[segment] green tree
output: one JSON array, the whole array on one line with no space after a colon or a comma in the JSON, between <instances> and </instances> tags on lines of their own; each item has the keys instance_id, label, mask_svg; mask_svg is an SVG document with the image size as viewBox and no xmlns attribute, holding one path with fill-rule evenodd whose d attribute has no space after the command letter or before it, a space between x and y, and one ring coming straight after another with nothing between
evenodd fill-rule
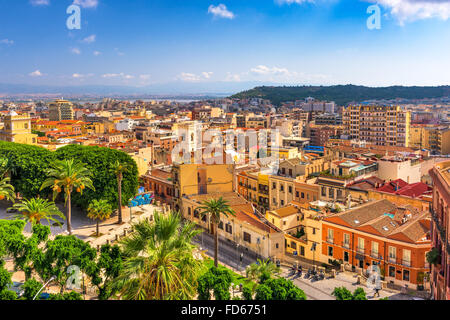
<instances>
[{"instance_id":1,"label":"green tree","mask_svg":"<svg viewBox=\"0 0 450 320\"><path fill-rule=\"evenodd\" d=\"M122 163L118 160L112 164L111 169L117 179L118 199L118 224L122 224L123 223L122 210L122 187L123 175L129 170L129 166L125 163Z\"/></svg>"},{"instance_id":2,"label":"green tree","mask_svg":"<svg viewBox=\"0 0 450 320\"><path fill-rule=\"evenodd\" d=\"M0 180L0 200L4 200L5 199L9 201L14 202L15 198L15 191L14 187L10 184L10 179L9 177L5 177Z\"/></svg>"},{"instance_id":3,"label":"green tree","mask_svg":"<svg viewBox=\"0 0 450 320\"><path fill-rule=\"evenodd\" d=\"M122 241L123 251L125 258L124 267L119 276L113 280L114 287L119 293L122 299L131 300L167 300L190 299L195 295L198 277L202 269L203 264L193 256L197 247L191 244L193 237L199 233L192 223L181 224L181 216L177 213L172 213L166 216L155 211L154 224L144 220L134 225L134 232Z\"/></svg>"},{"instance_id":4,"label":"green tree","mask_svg":"<svg viewBox=\"0 0 450 320\"><path fill-rule=\"evenodd\" d=\"M71 220L71 195L74 188L78 193L82 194L84 189L88 188L95 191L91 178L92 174L89 170L85 168L83 164L79 162L75 162L74 159L56 161L51 164L51 169L47 170L48 177L41 186L41 190L51 186L53 190L53 201L61 191L64 191L65 199L65 204L67 208L67 231L72 235Z\"/></svg>"},{"instance_id":5,"label":"green tree","mask_svg":"<svg viewBox=\"0 0 450 320\"><path fill-rule=\"evenodd\" d=\"M97 263L97 270L91 276L91 282L98 287L98 296L100 300L107 300L116 293L112 285L112 280L118 277L123 268L123 258L122 253L118 245L112 246L107 244L102 246L100 252L100 256Z\"/></svg>"},{"instance_id":6,"label":"green tree","mask_svg":"<svg viewBox=\"0 0 450 320\"><path fill-rule=\"evenodd\" d=\"M29 279L23 284L22 288L24 291L22 298L26 300L32 300L41 289L43 285L43 284L38 281L34 279Z\"/></svg>"},{"instance_id":7,"label":"green tree","mask_svg":"<svg viewBox=\"0 0 450 320\"><path fill-rule=\"evenodd\" d=\"M215 243L214 262L215 267L218 267L218 254L219 248L218 227L222 215L228 217L228 215L235 215L235 213L229 206L227 201L221 197L218 199L212 199L203 202L202 206L199 207L202 215L209 215L210 220L212 224L212 230L214 234Z\"/></svg>"},{"instance_id":8,"label":"green tree","mask_svg":"<svg viewBox=\"0 0 450 320\"><path fill-rule=\"evenodd\" d=\"M0 300L13 300L17 299L17 295L12 291L8 290L8 288L12 283L11 279L11 275L4 267L5 263L4 261L0 259Z\"/></svg>"},{"instance_id":9,"label":"green tree","mask_svg":"<svg viewBox=\"0 0 450 320\"><path fill-rule=\"evenodd\" d=\"M105 200L93 200L93 202L89 205L88 210L88 215L87 213L88 218L92 219L96 221L96 234L98 238L100 235L99 226L99 222L107 219L111 216L112 210L112 208L110 204Z\"/></svg>"},{"instance_id":10,"label":"green tree","mask_svg":"<svg viewBox=\"0 0 450 320\"><path fill-rule=\"evenodd\" d=\"M333 290L332 295L336 297L336 300L353 300L353 295L347 288L343 287L337 287Z\"/></svg>"},{"instance_id":11,"label":"green tree","mask_svg":"<svg viewBox=\"0 0 450 320\"><path fill-rule=\"evenodd\" d=\"M17 218L26 220L32 224L41 224L41 220L47 220L48 223L52 222L56 223L60 225L59 220L55 218L57 217L64 220L65 218L54 202L49 201L45 199L37 198L33 198L29 200L25 199L22 202L14 204L10 209L18 210L21 214L17 215Z\"/></svg>"},{"instance_id":12,"label":"green tree","mask_svg":"<svg viewBox=\"0 0 450 320\"><path fill-rule=\"evenodd\" d=\"M93 173L92 181L96 191L86 190L83 195L77 194L73 194L73 203L82 208L87 209L88 205L95 199L99 200L103 199L108 201L115 210L118 206L117 177L111 168L116 161L127 167L127 171L123 172L122 188L121 192L122 196L122 205L127 205L129 199L134 198L137 192L139 184L138 179L138 170L136 162L126 153L122 151L103 147L93 146L69 145L58 149L55 153L56 157L61 160L73 158L83 163L88 170Z\"/></svg>"},{"instance_id":13,"label":"green tree","mask_svg":"<svg viewBox=\"0 0 450 320\"><path fill-rule=\"evenodd\" d=\"M354 291L353 296L353 300L367 300L366 294L363 288L358 288Z\"/></svg>"},{"instance_id":14,"label":"green tree","mask_svg":"<svg viewBox=\"0 0 450 320\"><path fill-rule=\"evenodd\" d=\"M267 286L271 289L272 293L272 300L307 300L305 293L299 288L293 284L293 282L284 278L277 278L275 279L270 279L262 283Z\"/></svg>"},{"instance_id":15,"label":"green tree","mask_svg":"<svg viewBox=\"0 0 450 320\"><path fill-rule=\"evenodd\" d=\"M260 284L256 289L255 301L256 300L272 300L272 291L270 287L264 284Z\"/></svg>"},{"instance_id":16,"label":"green tree","mask_svg":"<svg viewBox=\"0 0 450 320\"><path fill-rule=\"evenodd\" d=\"M259 280L261 284L262 283L267 280L280 273L280 268L276 266L273 262L268 259L266 260L262 260L258 259L256 264L254 263L247 267L246 272L246 277L253 281Z\"/></svg>"}]
</instances>

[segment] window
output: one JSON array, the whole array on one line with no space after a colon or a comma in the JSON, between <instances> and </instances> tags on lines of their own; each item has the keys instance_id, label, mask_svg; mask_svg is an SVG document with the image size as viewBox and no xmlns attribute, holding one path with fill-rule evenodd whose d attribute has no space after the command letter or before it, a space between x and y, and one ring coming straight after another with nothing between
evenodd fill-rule
<instances>
[{"instance_id":1,"label":"window","mask_svg":"<svg viewBox=\"0 0 450 320\"><path fill-rule=\"evenodd\" d=\"M281 206L284 206L284 200L281 200Z\"/></svg>"},{"instance_id":2,"label":"window","mask_svg":"<svg viewBox=\"0 0 450 320\"><path fill-rule=\"evenodd\" d=\"M312 232L314 236L316 233L316 229L314 228L312 228Z\"/></svg>"},{"instance_id":3,"label":"window","mask_svg":"<svg viewBox=\"0 0 450 320\"><path fill-rule=\"evenodd\" d=\"M299 192L297 190L296 192L296 196L298 199L299 195Z\"/></svg>"},{"instance_id":4,"label":"window","mask_svg":"<svg viewBox=\"0 0 450 320\"><path fill-rule=\"evenodd\" d=\"M232 226L229 224L227 224L225 228L225 231L228 233L232 234Z\"/></svg>"},{"instance_id":5,"label":"window","mask_svg":"<svg viewBox=\"0 0 450 320\"><path fill-rule=\"evenodd\" d=\"M289 186L288 188L288 192L292 194L292 186Z\"/></svg>"},{"instance_id":6,"label":"window","mask_svg":"<svg viewBox=\"0 0 450 320\"><path fill-rule=\"evenodd\" d=\"M302 191L301 196L301 198L304 199L305 197L305 195Z\"/></svg>"},{"instance_id":7,"label":"window","mask_svg":"<svg viewBox=\"0 0 450 320\"><path fill-rule=\"evenodd\" d=\"M410 277L410 273L409 270L403 270L403 281L409 281Z\"/></svg>"},{"instance_id":8,"label":"window","mask_svg":"<svg viewBox=\"0 0 450 320\"><path fill-rule=\"evenodd\" d=\"M199 211L198 210L194 210L194 216L195 218L199 218Z\"/></svg>"},{"instance_id":9,"label":"window","mask_svg":"<svg viewBox=\"0 0 450 320\"><path fill-rule=\"evenodd\" d=\"M403 264L407 266L410 266L411 260L411 251L409 250L404 249L403 252Z\"/></svg>"},{"instance_id":10,"label":"window","mask_svg":"<svg viewBox=\"0 0 450 320\"><path fill-rule=\"evenodd\" d=\"M325 197L326 195L326 187L322 187L321 191L321 195Z\"/></svg>"},{"instance_id":11,"label":"window","mask_svg":"<svg viewBox=\"0 0 450 320\"><path fill-rule=\"evenodd\" d=\"M333 188L329 188L329 198L334 198L334 189Z\"/></svg>"},{"instance_id":12,"label":"window","mask_svg":"<svg viewBox=\"0 0 450 320\"><path fill-rule=\"evenodd\" d=\"M372 254L374 255L378 255L379 250L379 246L378 242L373 241L372 244Z\"/></svg>"},{"instance_id":13,"label":"window","mask_svg":"<svg viewBox=\"0 0 450 320\"><path fill-rule=\"evenodd\" d=\"M282 173L284 176L286 172L285 168L282 168Z\"/></svg>"},{"instance_id":14,"label":"window","mask_svg":"<svg viewBox=\"0 0 450 320\"><path fill-rule=\"evenodd\" d=\"M364 251L365 242L363 238L358 238L358 251Z\"/></svg>"},{"instance_id":15,"label":"window","mask_svg":"<svg viewBox=\"0 0 450 320\"><path fill-rule=\"evenodd\" d=\"M300 254L301 256L305 256L305 248L302 246L300 246Z\"/></svg>"},{"instance_id":16,"label":"window","mask_svg":"<svg viewBox=\"0 0 450 320\"><path fill-rule=\"evenodd\" d=\"M332 242L333 242L334 236L334 230L332 229L328 229L328 234L327 241Z\"/></svg>"},{"instance_id":17,"label":"window","mask_svg":"<svg viewBox=\"0 0 450 320\"><path fill-rule=\"evenodd\" d=\"M245 232L243 232L243 237L245 242L251 243L251 235L249 233Z\"/></svg>"},{"instance_id":18,"label":"window","mask_svg":"<svg viewBox=\"0 0 450 320\"><path fill-rule=\"evenodd\" d=\"M279 248L279 244L277 242L275 246L276 248L277 250Z\"/></svg>"},{"instance_id":19,"label":"window","mask_svg":"<svg viewBox=\"0 0 450 320\"><path fill-rule=\"evenodd\" d=\"M191 213L191 209L192 208L188 207L188 214L190 217Z\"/></svg>"},{"instance_id":20,"label":"window","mask_svg":"<svg viewBox=\"0 0 450 320\"><path fill-rule=\"evenodd\" d=\"M343 241L344 246L348 248L350 244L350 235L345 233L344 234L344 243Z\"/></svg>"},{"instance_id":21,"label":"window","mask_svg":"<svg viewBox=\"0 0 450 320\"><path fill-rule=\"evenodd\" d=\"M328 249L328 256L334 257L333 256L333 247L329 246Z\"/></svg>"},{"instance_id":22,"label":"window","mask_svg":"<svg viewBox=\"0 0 450 320\"><path fill-rule=\"evenodd\" d=\"M219 229L223 230L223 223L221 220L218 226Z\"/></svg>"},{"instance_id":23,"label":"window","mask_svg":"<svg viewBox=\"0 0 450 320\"><path fill-rule=\"evenodd\" d=\"M272 188L275 189L276 189L276 183L273 183L273 184Z\"/></svg>"},{"instance_id":24,"label":"window","mask_svg":"<svg viewBox=\"0 0 450 320\"><path fill-rule=\"evenodd\" d=\"M293 177L291 176L293 176L293 172L292 169L289 169L289 176Z\"/></svg>"},{"instance_id":25,"label":"window","mask_svg":"<svg viewBox=\"0 0 450 320\"><path fill-rule=\"evenodd\" d=\"M284 189L284 185L280 185L280 191L282 191L283 193Z\"/></svg>"},{"instance_id":26,"label":"window","mask_svg":"<svg viewBox=\"0 0 450 320\"><path fill-rule=\"evenodd\" d=\"M297 247L296 242L292 241L291 242L291 247L292 249L296 249Z\"/></svg>"},{"instance_id":27,"label":"window","mask_svg":"<svg viewBox=\"0 0 450 320\"><path fill-rule=\"evenodd\" d=\"M349 253L346 251L344 251L344 262L349 262Z\"/></svg>"},{"instance_id":28,"label":"window","mask_svg":"<svg viewBox=\"0 0 450 320\"><path fill-rule=\"evenodd\" d=\"M396 247L389 246L389 260L395 262L396 260Z\"/></svg>"}]
</instances>

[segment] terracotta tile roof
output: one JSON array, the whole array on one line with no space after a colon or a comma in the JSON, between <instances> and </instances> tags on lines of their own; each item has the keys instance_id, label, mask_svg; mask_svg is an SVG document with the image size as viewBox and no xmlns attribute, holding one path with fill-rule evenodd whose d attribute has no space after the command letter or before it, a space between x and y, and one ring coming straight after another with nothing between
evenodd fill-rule
<instances>
[{"instance_id":1,"label":"terracotta tile roof","mask_svg":"<svg viewBox=\"0 0 450 320\"><path fill-rule=\"evenodd\" d=\"M288 205L288 206L275 210L271 211L273 212L280 217L285 217L295 214L302 212L299 209L293 205Z\"/></svg>"}]
</instances>

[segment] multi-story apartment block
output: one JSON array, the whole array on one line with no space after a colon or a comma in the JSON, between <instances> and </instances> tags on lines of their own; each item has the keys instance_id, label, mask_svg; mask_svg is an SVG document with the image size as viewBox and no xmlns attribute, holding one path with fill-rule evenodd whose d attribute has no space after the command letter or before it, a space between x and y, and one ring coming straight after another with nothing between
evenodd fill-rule
<instances>
[{"instance_id":1,"label":"multi-story apartment block","mask_svg":"<svg viewBox=\"0 0 450 320\"><path fill-rule=\"evenodd\" d=\"M357 139L372 143L376 145L389 146L400 146L409 147L409 137L410 121L411 115L409 111L404 111L398 106L349 106L343 109L343 134L352 139Z\"/></svg>"},{"instance_id":2,"label":"multi-story apartment block","mask_svg":"<svg viewBox=\"0 0 450 320\"><path fill-rule=\"evenodd\" d=\"M434 299L443 300L450 300L450 212L450 161L446 161L437 164L430 172L433 182L433 197L432 214L433 218L432 225L432 246L438 253L436 261L432 266L431 279L431 288Z\"/></svg>"},{"instance_id":3,"label":"multi-story apartment block","mask_svg":"<svg viewBox=\"0 0 450 320\"><path fill-rule=\"evenodd\" d=\"M57 100L54 102L49 104L49 120L52 121L70 120L74 120L74 116L73 105L72 103L66 100Z\"/></svg>"},{"instance_id":4,"label":"multi-story apartment block","mask_svg":"<svg viewBox=\"0 0 450 320\"><path fill-rule=\"evenodd\" d=\"M411 127L410 135L411 147L422 149L426 149L438 154L442 155L446 155L450 154L450 126L420 125L415 125Z\"/></svg>"}]
</instances>

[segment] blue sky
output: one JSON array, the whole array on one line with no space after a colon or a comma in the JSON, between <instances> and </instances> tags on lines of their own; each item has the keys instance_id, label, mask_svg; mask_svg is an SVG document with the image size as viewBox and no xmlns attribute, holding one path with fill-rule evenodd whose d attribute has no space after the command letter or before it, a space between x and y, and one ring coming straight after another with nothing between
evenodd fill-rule
<instances>
[{"instance_id":1,"label":"blue sky","mask_svg":"<svg viewBox=\"0 0 450 320\"><path fill-rule=\"evenodd\" d=\"M260 81L268 83L302 84L358 84L374 86L393 85L450 85L450 0L380 0L378 4L381 10L381 29L369 30L366 24L369 15L365 10L375 2L368 0L106 0L0 0L0 83L56 85L81 85L94 84L144 86L165 83L194 83L207 85L213 82L235 82ZM81 7L81 30L68 30L66 8L74 2Z\"/></svg>"}]
</instances>

